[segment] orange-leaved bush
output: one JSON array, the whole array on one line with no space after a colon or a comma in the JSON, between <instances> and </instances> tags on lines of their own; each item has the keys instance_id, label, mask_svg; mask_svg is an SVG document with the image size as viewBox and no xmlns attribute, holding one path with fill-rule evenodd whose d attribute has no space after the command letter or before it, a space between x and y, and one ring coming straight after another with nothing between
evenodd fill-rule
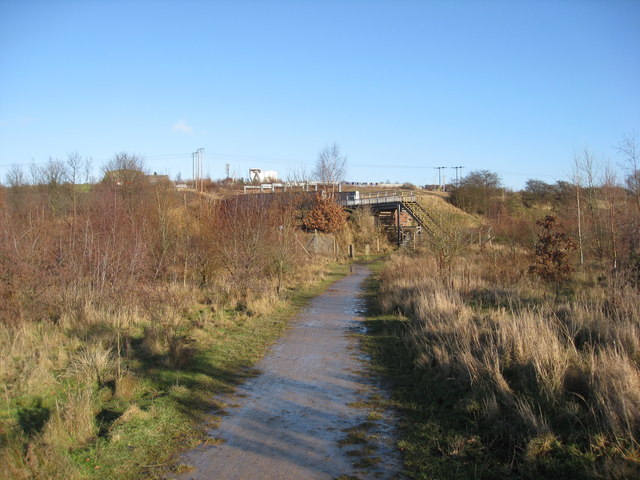
<instances>
[{"instance_id":1,"label":"orange-leaved bush","mask_svg":"<svg viewBox=\"0 0 640 480\"><path fill-rule=\"evenodd\" d=\"M322 232L330 233L338 231L346 224L347 218L347 214L342 207L338 205L334 198L328 197L324 198L320 195L316 195L314 208L309 213L303 220L304 226L309 229L316 229Z\"/></svg>"},{"instance_id":2,"label":"orange-leaved bush","mask_svg":"<svg viewBox=\"0 0 640 480\"><path fill-rule=\"evenodd\" d=\"M559 284L567 280L573 271L573 267L570 262L570 253L576 250L576 244L564 233L557 231L557 218L551 215L547 215L544 219L535 222L541 229L538 235L538 240L535 249L535 263L529 267L529 273L534 274L547 282Z\"/></svg>"}]
</instances>

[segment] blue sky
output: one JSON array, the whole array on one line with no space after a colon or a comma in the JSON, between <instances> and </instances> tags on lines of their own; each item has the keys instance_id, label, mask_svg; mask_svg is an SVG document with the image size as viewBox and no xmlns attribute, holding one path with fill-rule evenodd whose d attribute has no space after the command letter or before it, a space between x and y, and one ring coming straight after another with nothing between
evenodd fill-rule
<instances>
[{"instance_id":1,"label":"blue sky","mask_svg":"<svg viewBox=\"0 0 640 480\"><path fill-rule=\"evenodd\" d=\"M226 162L237 176L247 176L249 167L277 170L283 178L303 164L310 171L320 149L335 141L347 157L347 180L437 183L437 166L466 166L462 173L480 169L496 171L508 187L521 188L529 177L551 182L569 177L574 153L586 146L614 167L620 160L614 147L624 135L635 130L640 136L640 0L566 1L135 1L1 0L0 5L0 180L11 164L45 163L49 157L64 159L70 151L93 158L97 169L120 151L143 155L151 171L191 177L191 152L205 148L205 170L214 178L223 177ZM444 171L452 179L455 170Z\"/></svg>"}]
</instances>

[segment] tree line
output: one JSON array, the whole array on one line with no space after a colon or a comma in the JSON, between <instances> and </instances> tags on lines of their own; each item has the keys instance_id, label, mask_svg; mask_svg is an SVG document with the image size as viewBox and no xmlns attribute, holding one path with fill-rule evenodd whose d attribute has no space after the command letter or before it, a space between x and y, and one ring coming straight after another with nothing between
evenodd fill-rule
<instances>
[{"instance_id":1,"label":"tree line","mask_svg":"<svg viewBox=\"0 0 640 480\"><path fill-rule=\"evenodd\" d=\"M586 147L575 155L572 178L551 183L536 179L527 180L524 190L513 192L505 189L498 174L485 170L469 172L452 190L450 201L456 206L470 213L481 215L487 219L491 237L532 249L537 239L536 221L547 215L554 216L555 229L560 229L567 234L576 245L576 261L578 265L597 264L616 274L638 281L640 224L640 172L638 162L639 149L634 136L629 134L617 148L623 158L624 178L620 181L611 167L601 165L593 152Z\"/></svg>"},{"instance_id":2,"label":"tree line","mask_svg":"<svg viewBox=\"0 0 640 480\"><path fill-rule=\"evenodd\" d=\"M296 203L280 202L263 203L252 197L216 202L177 192L168 181L150 182L142 158L122 152L104 166L104 178L92 185L81 183L79 173L88 163L73 153L66 162L51 161L34 173L34 181L28 183L16 168L9 172L9 187L0 189L0 269L2 273L0 314L4 322L17 322L21 319L47 317L54 320L70 298L89 294L105 301L122 302L143 292L144 286L165 283L178 283L206 289L222 285L225 294L244 304L251 295L257 296L270 289L281 290L286 274L302 266L300 258L304 253L297 243L294 228Z\"/></svg>"}]
</instances>

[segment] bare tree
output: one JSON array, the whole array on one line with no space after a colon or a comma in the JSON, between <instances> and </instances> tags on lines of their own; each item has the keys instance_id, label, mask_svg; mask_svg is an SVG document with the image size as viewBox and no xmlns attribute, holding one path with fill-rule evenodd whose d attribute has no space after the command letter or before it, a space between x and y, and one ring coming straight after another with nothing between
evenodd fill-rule
<instances>
[{"instance_id":1,"label":"bare tree","mask_svg":"<svg viewBox=\"0 0 640 480\"><path fill-rule=\"evenodd\" d=\"M56 215L62 215L66 211L67 205L67 199L65 194L66 188L65 184L67 180L67 171L64 161L50 157L46 164L38 169L41 183L46 186L47 193L51 210Z\"/></svg>"},{"instance_id":2,"label":"bare tree","mask_svg":"<svg viewBox=\"0 0 640 480\"><path fill-rule=\"evenodd\" d=\"M620 227L624 223L621 210L625 202L624 200L623 191L619 186L614 172L608 164L604 170L603 184L601 188L603 201L607 214L607 225L609 237L610 253L612 263L612 267L614 271L618 269Z\"/></svg>"},{"instance_id":3,"label":"bare tree","mask_svg":"<svg viewBox=\"0 0 640 480\"><path fill-rule=\"evenodd\" d=\"M627 134L617 147L618 152L624 156L624 163L628 174L626 180L627 186L635 196L638 207L640 209L640 147L638 144L635 132Z\"/></svg>"},{"instance_id":4,"label":"bare tree","mask_svg":"<svg viewBox=\"0 0 640 480\"><path fill-rule=\"evenodd\" d=\"M145 189L146 168L143 157L123 152L117 155L103 166L104 178L103 182L116 188L125 203L125 208L130 215L141 202Z\"/></svg>"},{"instance_id":5,"label":"bare tree","mask_svg":"<svg viewBox=\"0 0 640 480\"><path fill-rule=\"evenodd\" d=\"M41 183L42 183L41 176L40 168L37 163L36 164L34 160L32 160L29 165L29 171L31 179L30 183L33 185L37 185Z\"/></svg>"},{"instance_id":6,"label":"bare tree","mask_svg":"<svg viewBox=\"0 0 640 480\"><path fill-rule=\"evenodd\" d=\"M72 200L74 225L77 218L78 192L77 185L80 181L80 174L82 166L82 159L79 153L77 151L68 154L66 165L66 179L70 184L70 191Z\"/></svg>"},{"instance_id":7,"label":"bare tree","mask_svg":"<svg viewBox=\"0 0 640 480\"><path fill-rule=\"evenodd\" d=\"M84 177L84 183L91 183L93 180L91 175L93 167L93 159L90 157L86 157L85 160L83 171Z\"/></svg>"},{"instance_id":8,"label":"bare tree","mask_svg":"<svg viewBox=\"0 0 640 480\"><path fill-rule=\"evenodd\" d=\"M591 228L591 237L593 240L593 247L596 257L600 259L604 256L604 228L602 224L602 216L599 208L600 196L600 187L601 182L600 175L601 164L600 166L595 155L588 147L584 147L582 151L576 156L575 161L576 167L584 181L584 191L586 196L586 200L589 224Z\"/></svg>"},{"instance_id":9,"label":"bare tree","mask_svg":"<svg viewBox=\"0 0 640 480\"><path fill-rule=\"evenodd\" d=\"M287 274L294 271L300 260L297 254L295 235L295 208L292 203L283 199L279 202L274 202L271 207L273 218L272 224L277 233L272 237L273 244L270 249L270 254L272 258L273 269L276 277L276 294L280 294Z\"/></svg>"},{"instance_id":10,"label":"bare tree","mask_svg":"<svg viewBox=\"0 0 640 480\"><path fill-rule=\"evenodd\" d=\"M577 154L574 157L574 166L573 177L575 186L576 194L577 227L578 233L578 245L580 261L580 266L584 265L583 237L582 232L582 218L580 200L580 191L581 187L582 179L580 171L580 165L579 160Z\"/></svg>"},{"instance_id":11,"label":"bare tree","mask_svg":"<svg viewBox=\"0 0 640 480\"><path fill-rule=\"evenodd\" d=\"M305 165L300 165L289 173L287 177L287 181L296 184L307 182L309 180L310 176Z\"/></svg>"},{"instance_id":12,"label":"bare tree","mask_svg":"<svg viewBox=\"0 0 640 480\"><path fill-rule=\"evenodd\" d=\"M27 184L27 180L25 175L21 167L16 164L12 164L5 176L5 180L6 184L10 187L20 187Z\"/></svg>"},{"instance_id":13,"label":"bare tree","mask_svg":"<svg viewBox=\"0 0 640 480\"><path fill-rule=\"evenodd\" d=\"M83 162L80 154L76 151L68 154L65 169L66 176L66 180L73 185L77 185L80 181L80 176Z\"/></svg>"},{"instance_id":14,"label":"bare tree","mask_svg":"<svg viewBox=\"0 0 640 480\"><path fill-rule=\"evenodd\" d=\"M218 228L214 233L222 264L229 274L228 284L238 296L238 306L246 308L248 300L262 290L271 259L267 248L274 244L272 236L275 232L272 223L272 219L265 202L255 196L233 197L221 204L219 210L219 221Z\"/></svg>"},{"instance_id":15,"label":"bare tree","mask_svg":"<svg viewBox=\"0 0 640 480\"><path fill-rule=\"evenodd\" d=\"M501 194L502 190L501 179L497 173L486 170L470 171L465 177L460 179L451 196L451 201L455 206L471 213L485 214L489 212L492 207L496 202L496 198Z\"/></svg>"},{"instance_id":16,"label":"bare tree","mask_svg":"<svg viewBox=\"0 0 640 480\"><path fill-rule=\"evenodd\" d=\"M470 247L472 240L472 235L469 229L457 218L445 212L435 209L429 213L429 222L424 231L426 248L432 253L436 260L440 273L451 272L451 267L455 258L459 257Z\"/></svg>"},{"instance_id":17,"label":"bare tree","mask_svg":"<svg viewBox=\"0 0 640 480\"><path fill-rule=\"evenodd\" d=\"M21 210L21 209L25 202L24 196L28 181L20 165L13 164L6 173L5 178L5 183L9 188L7 191L7 201L17 210Z\"/></svg>"},{"instance_id":18,"label":"bare tree","mask_svg":"<svg viewBox=\"0 0 640 480\"><path fill-rule=\"evenodd\" d=\"M155 217L156 223L153 229L154 235L156 238L152 252L154 256L155 264L153 276L155 281L161 274L166 269L167 259L170 250L174 242L171 233L169 214L172 198L168 189L164 184L159 184L154 187Z\"/></svg>"},{"instance_id":19,"label":"bare tree","mask_svg":"<svg viewBox=\"0 0 640 480\"><path fill-rule=\"evenodd\" d=\"M339 147L336 142L324 148L319 154L315 164L313 174L316 179L325 185L332 184L343 181L346 173L346 162L347 158L341 154Z\"/></svg>"},{"instance_id":20,"label":"bare tree","mask_svg":"<svg viewBox=\"0 0 640 480\"><path fill-rule=\"evenodd\" d=\"M67 178L67 171L64 162L58 159L54 159L50 157L48 161L44 166L40 168L40 177L42 182L47 185L54 188L64 184Z\"/></svg>"},{"instance_id":21,"label":"bare tree","mask_svg":"<svg viewBox=\"0 0 640 480\"><path fill-rule=\"evenodd\" d=\"M105 177L111 180L125 184L132 184L145 175L146 171L144 159L139 156L122 152L115 155L113 159L108 162L104 165L103 170Z\"/></svg>"}]
</instances>

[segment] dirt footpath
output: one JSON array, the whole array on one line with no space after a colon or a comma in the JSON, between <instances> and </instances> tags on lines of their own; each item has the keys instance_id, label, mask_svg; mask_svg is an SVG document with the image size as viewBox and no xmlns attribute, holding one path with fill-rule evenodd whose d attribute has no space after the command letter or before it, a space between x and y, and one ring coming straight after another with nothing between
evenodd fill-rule
<instances>
[{"instance_id":1,"label":"dirt footpath","mask_svg":"<svg viewBox=\"0 0 640 480\"><path fill-rule=\"evenodd\" d=\"M332 285L325 293L313 299L299 315L286 335L275 344L271 351L257 366L260 374L239 387L235 395L220 399L230 405L217 428L209 431L213 441L186 453L180 462L196 468L177 477L181 479L252 480L295 479L377 478L386 479L400 479L401 460L393 444L393 420L391 414L369 415L363 404L371 395L383 394L376 384L376 380L365 374L361 355L357 349L357 340L349 333L361 330L364 301L361 297L363 281L370 272L366 267L354 266L350 275ZM359 434L366 430L366 441Z\"/></svg>"}]
</instances>

